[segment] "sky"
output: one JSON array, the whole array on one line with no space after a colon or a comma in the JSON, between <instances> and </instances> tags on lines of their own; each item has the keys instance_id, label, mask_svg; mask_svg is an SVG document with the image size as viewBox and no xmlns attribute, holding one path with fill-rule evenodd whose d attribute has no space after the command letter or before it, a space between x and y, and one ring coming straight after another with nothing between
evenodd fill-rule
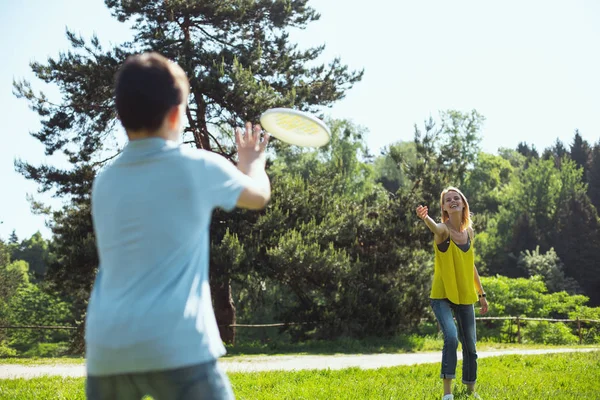
<instances>
[{"instance_id":1,"label":"sky","mask_svg":"<svg viewBox=\"0 0 600 400\"><path fill-rule=\"evenodd\" d=\"M522 140L542 150L560 139L567 147L571 142L576 128L590 144L600 141L600 50L600 0L508 0L501 2L474 0L369 0L346 0L342 3L334 0L312 0L308 3L321 14L321 19L309 25L305 31L293 31L292 38L302 48L324 44L323 63L339 56L351 69L365 69L364 78L327 112L332 117L349 119L369 130L367 143L374 154L389 143L412 139L415 124L421 127L430 116L436 119L441 111L452 109L466 112L475 109L487 118L481 132L483 151L494 153L501 147L515 148ZM0 107L3 123L0 150L0 238L6 239L14 229L21 240L39 231L48 239L51 235L43 216L31 214L26 195L32 195L54 207L60 206L61 200L38 194L36 184L26 180L14 170L14 160L18 158L34 163L61 163L60 159L45 156L43 146L28 134L40 127L38 116L28 109L27 102L12 95L12 79L28 79L52 96L60 96L55 87L46 87L35 79L28 66L31 61L43 61L69 49L65 34L66 27L88 38L95 33L103 44L118 43L131 39L131 30L113 18L102 0L24 0L18 2L0 1Z\"/></svg>"}]
</instances>

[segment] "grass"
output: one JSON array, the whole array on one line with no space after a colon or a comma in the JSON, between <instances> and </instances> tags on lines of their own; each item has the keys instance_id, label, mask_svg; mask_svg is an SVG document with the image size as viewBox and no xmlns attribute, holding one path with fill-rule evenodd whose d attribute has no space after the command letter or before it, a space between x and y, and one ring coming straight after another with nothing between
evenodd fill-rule
<instances>
[{"instance_id":1,"label":"grass","mask_svg":"<svg viewBox=\"0 0 600 400\"><path fill-rule=\"evenodd\" d=\"M320 371L237 373L229 374L237 398L250 400L299 399L440 399L442 390L438 364L423 365L365 370L354 368L337 371L326 370ZM529 400L557 399L566 400L585 399L596 400L600 399L600 352L523 356L517 355L483 359L479 361L479 392L483 399L490 400L510 399ZM0 380L0 399L30 400L35 399L84 399L84 378L49 377L32 379ZM462 385L456 385L454 392L456 400L468 399Z\"/></svg>"},{"instance_id":2,"label":"grass","mask_svg":"<svg viewBox=\"0 0 600 400\"><path fill-rule=\"evenodd\" d=\"M403 335L390 338L369 338L361 339L341 338L333 340L321 341L314 340L299 343L279 342L278 341L263 343L259 341L249 342L227 347L227 357L232 357L244 355L276 355L305 354L318 355L351 354L408 353L434 351L442 351L443 341L441 335ZM540 349L564 347L575 347L579 348L598 347L598 345L578 345L574 346L562 345L548 345L531 343L527 344L509 343L499 343L495 341L483 339L477 342L478 351L509 349Z\"/></svg>"},{"instance_id":3,"label":"grass","mask_svg":"<svg viewBox=\"0 0 600 400\"><path fill-rule=\"evenodd\" d=\"M42 358L0 358L0 364L30 365L41 365L72 364L76 365L85 363L85 358L78 356L72 357L64 357Z\"/></svg>"}]
</instances>

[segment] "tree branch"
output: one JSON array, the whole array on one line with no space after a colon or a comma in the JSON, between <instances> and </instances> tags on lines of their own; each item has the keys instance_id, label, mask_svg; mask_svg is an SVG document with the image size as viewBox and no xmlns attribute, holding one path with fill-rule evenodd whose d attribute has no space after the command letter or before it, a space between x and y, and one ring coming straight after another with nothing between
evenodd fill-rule
<instances>
[{"instance_id":1,"label":"tree branch","mask_svg":"<svg viewBox=\"0 0 600 400\"><path fill-rule=\"evenodd\" d=\"M103 160L93 163L92 166L96 166L101 165L115 158L121 154L122 152L122 150L119 150L117 153Z\"/></svg>"}]
</instances>

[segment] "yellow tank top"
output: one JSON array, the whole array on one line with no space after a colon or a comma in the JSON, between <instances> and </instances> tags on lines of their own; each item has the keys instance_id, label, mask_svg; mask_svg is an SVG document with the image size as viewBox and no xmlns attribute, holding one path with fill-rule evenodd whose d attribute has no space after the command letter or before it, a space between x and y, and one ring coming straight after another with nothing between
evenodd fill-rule
<instances>
[{"instance_id":1,"label":"yellow tank top","mask_svg":"<svg viewBox=\"0 0 600 400\"><path fill-rule=\"evenodd\" d=\"M466 252L457 246L450 237L448 249L444 252L440 251L434 240L435 258L434 275L432 284L432 288L430 297L433 299L446 299L455 304L474 304L478 299L474 282L474 258L473 245L472 240L469 248Z\"/></svg>"}]
</instances>

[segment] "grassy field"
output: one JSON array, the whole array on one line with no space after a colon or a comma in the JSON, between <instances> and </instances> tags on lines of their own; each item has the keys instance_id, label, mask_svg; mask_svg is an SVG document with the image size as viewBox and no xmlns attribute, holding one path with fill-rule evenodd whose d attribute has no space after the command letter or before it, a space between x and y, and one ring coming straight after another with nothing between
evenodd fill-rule
<instances>
[{"instance_id":1,"label":"grassy field","mask_svg":"<svg viewBox=\"0 0 600 400\"><path fill-rule=\"evenodd\" d=\"M356 339L342 338L334 340L320 341L312 341L297 343L262 343L258 342L244 343L231 347L227 347L227 357L233 357L241 355L278 355L301 354L321 355L338 354L356 354L407 353L437 351L442 351L443 341L441 335L430 335L424 336L410 335L391 338L376 338ZM538 349L572 347L581 348L595 348L599 345L577 345L573 346L563 345L548 345L531 343L527 344L509 343L501 343L484 339L477 342L477 351L485 351L505 349Z\"/></svg>"},{"instance_id":2,"label":"grassy field","mask_svg":"<svg viewBox=\"0 0 600 400\"><path fill-rule=\"evenodd\" d=\"M375 370L348 369L336 371L265 372L261 373L235 373L229 375L238 399L379 399L439 399L442 390L438 363L417 366L386 368ZM509 356L482 359L479 363L479 393L485 400L541 400L545 399L578 400L585 399L600 400L600 352L532 356ZM84 399L84 378L50 378L0 380L0 399L31 400L36 399ZM462 385L457 385L454 392L457 400L468 398Z\"/></svg>"}]
</instances>

